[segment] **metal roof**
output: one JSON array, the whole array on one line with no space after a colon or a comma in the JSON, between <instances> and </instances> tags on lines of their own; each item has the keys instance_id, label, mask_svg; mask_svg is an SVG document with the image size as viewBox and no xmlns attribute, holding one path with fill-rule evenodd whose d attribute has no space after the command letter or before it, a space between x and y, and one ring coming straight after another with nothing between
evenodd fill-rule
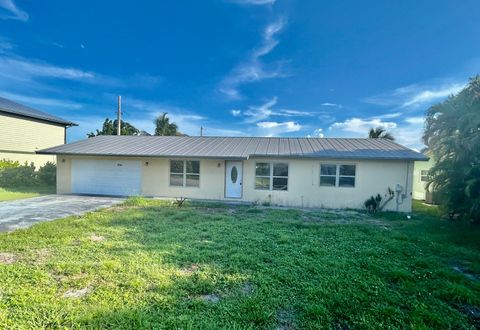
<instances>
[{"instance_id":1,"label":"metal roof","mask_svg":"<svg viewBox=\"0 0 480 330\"><path fill-rule=\"evenodd\" d=\"M198 137L176 136L99 136L43 150L36 152L42 154L84 155L99 156L164 157L195 158L246 159L253 157L313 158L366 159L419 160L429 160L426 156L389 140L383 139L348 138L287 138L253 137Z\"/></svg>"},{"instance_id":2,"label":"metal roof","mask_svg":"<svg viewBox=\"0 0 480 330\"><path fill-rule=\"evenodd\" d=\"M0 97L0 112L7 113L19 116L32 118L48 122L60 124L66 126L76 126L77 124L63 119L32 108L26 106L4 98Z\"/></svg>"}]
</instances>

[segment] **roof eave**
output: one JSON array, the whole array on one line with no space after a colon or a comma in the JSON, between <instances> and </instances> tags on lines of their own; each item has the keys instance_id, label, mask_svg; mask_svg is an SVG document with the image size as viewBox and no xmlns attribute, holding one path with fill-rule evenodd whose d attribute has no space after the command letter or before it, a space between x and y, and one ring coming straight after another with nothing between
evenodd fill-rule
<instances>
[{"instance_id":1,"label":"roof eave","mask_svg":"<svg viewBox=\"0 0 480 330\"><path fill-rule=\"evenodd\" d=\"M6 110L7 109L0 109L0 113L3 113L11 116L25 118L34 119L43 122L56 124L61 125L66 127L79 126L76 123L67 121L59 120L48 119L30 115L18 113Z\"/></svg>"}]
</instances>

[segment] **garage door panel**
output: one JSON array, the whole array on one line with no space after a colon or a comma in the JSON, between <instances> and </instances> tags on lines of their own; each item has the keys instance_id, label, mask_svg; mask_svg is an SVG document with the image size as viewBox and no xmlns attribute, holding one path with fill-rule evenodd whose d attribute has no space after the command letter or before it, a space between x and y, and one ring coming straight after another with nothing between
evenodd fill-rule
<instances>
[{"instance_id":1,"label":"garage door panel","mask_svg":"<svg viewBox=\"0 0 480 330\"><path fill-rule=\"evenodd\" d=\"M128 196L141 194L141 162L133 160L87 160L77 159L72 161L72 192L80 194L118 195Z\"/></svg>"}]
</instances>

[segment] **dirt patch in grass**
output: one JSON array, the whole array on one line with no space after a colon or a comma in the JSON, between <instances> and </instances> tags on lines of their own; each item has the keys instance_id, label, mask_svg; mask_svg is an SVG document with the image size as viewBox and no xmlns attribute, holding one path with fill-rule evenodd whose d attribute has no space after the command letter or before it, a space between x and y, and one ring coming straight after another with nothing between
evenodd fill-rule
<instances>
[{"instance_id":1,"label":"dirt patch in grass","mask_svg":"<svg viewBox=\"0 0 480 330\"><path fill-rule=\"evenodd\" d=\"M90 292L92 290L88 287L81 289L73 289L66 291L63 295L64 298L70 298L74 299L83 297L84 296Z\"/></svg>"},{"instance_id":2,"label":"dirt patch in grass","mask_svg":"<svg viewBox=\"0 0 480 330\"><path fill-rule=\"evenodd\" d=\"M255 286L252 284L248 282L242 286L242 293L245 295L252 295L255 290Z\"/></svg>"},{"instance_id":3,"label":"dirt patch in grass","mask_svg":"<svg viewBox=\"0 0 480 330\"><path fill-rule=\"evenodd\" d=\"M472 305L466 304L462 304L458 309L464 314L468 317L471 323L476 329L480 329L480 308Z\"/></svg>"},{"instance_id":4,"label":"dirt patch in grass","mask_svg":"<svg viewBox=\"0 0 480 330\"><path fill-rule=\"evenodd\" d=\"M18 261L18 257L14 254L10 253L2 253L4 252L0 253L0 264L12 264Z\"/></svg>"},{"instance_id":5,"label":"dirt patch in grass","mask_svg":"<svg viewBox=\"0 0 480 330\"><path fill-rule=\"evenodd\" d=\"M335 330L349 330L351 329L349 325L346 322L338 320L335 320L333 323L332 328Z\"/></svg>"},{"instance_id":6,"label":"dirt patch in grass","mask_svg":"<svg viewBox=\"0 0 480 330\"><path fill-rule=\"evenodd\" d=\"M193 264L188 267L184 268L183 268L180 270L182 274L187 275L193 274L194 273L198 271L199 271L200 268L199 265L195 264Z\"/></svg>"},{"instance_id":7,"label":"dirt patch in grass","mask_svg":"<svg viewBox=\"0 0 480 330\"><path fill-rule=\"evenodd\" d=\"M278 312L277 317L277 322L278 324L276 328L278 330L293 330L298 329L298 328L295 323L295 314L293 309L291 308L286 308L288 309L283 309Z\"/></svg>"},{"instance_id":8,"label":"dirt patch in grass","mask_svg":"<svg viewBox=\"0 0 480 330\"><path fill-rule=\"evenodd\" d=\"M105 237L104 236L100 236L95 234L93 234L89 237L92 242L101 242L105 240Z\"/></svg>"},{"instance_id":9,"label":"dirt patch in grass","mask_svg":"<svg viewBox=\"0 0 480 330\"><path fill-rule=\"evenodd\" d=\"M36 262L38 263L42 263L46 261L50 256L51 254L50 250L46 248L42 248L35 251Z\"/></svg>"},{"instance_id":10,"label":"dirt patch in grass","mask_svg":"<svg viewBox=\"0 0 480 330\"><path fill-rule=\"evenodd\" d=\"M480 279L480 275L473 272L466 266L458 263L452 265L452 269L457 272L461 274L467 278L473 281L479 281Z\"/></svg>"},{"instance_id":11,"label":"dirt patch in grass","mask_svg":"<svg viewBox=\"0 0 480 330\"><path fill-rule=\"evenodd\" d=\"M218 303L220 301L220 297L218 295L212 294L207 294L205 295L201 295L197 298L200 299L202 301L210 303Z\"/></svg>"}]
</instances>

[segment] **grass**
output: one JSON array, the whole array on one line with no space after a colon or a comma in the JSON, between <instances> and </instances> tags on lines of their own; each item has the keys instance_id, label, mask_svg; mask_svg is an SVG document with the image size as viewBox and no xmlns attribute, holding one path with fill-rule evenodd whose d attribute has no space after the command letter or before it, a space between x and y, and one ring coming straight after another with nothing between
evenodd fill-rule
<instances>
[{"instance_id":1,"label":"grass","mask_svg":"<svg viewBox=\"0 0 480 330\"><path fill-rule=\"evenodd\" d=\"M47 186L39 185L41 186L27 187L5 188L0 187L0 202L3 201L15 200L19 199L30 198L39 196L47 194L51 194L55 193L55 186Z\"/></svg>"},{"instance_id":2,"label":"grass","mask_svg":"<svg viewBox=\"0 0 480 330\"><path fill-rule=\"evenodd\" d=\"M398 213L385 213L372 217L351 211L308 211L213 204L188 204L181 209L161 201L131 199L123 205L85 215L39 224L29 229L0 234L0 327L8 329L55 328L149 329L154 328L234 328L295 329L306 328L359 329L382 328L474 328L479 325L471 312L480 306L480 282L474 276L480 273L480 229L465 223L453 223L439 219L431 209L414 212L411 221Z\"/></svg>"}]
</instances>

